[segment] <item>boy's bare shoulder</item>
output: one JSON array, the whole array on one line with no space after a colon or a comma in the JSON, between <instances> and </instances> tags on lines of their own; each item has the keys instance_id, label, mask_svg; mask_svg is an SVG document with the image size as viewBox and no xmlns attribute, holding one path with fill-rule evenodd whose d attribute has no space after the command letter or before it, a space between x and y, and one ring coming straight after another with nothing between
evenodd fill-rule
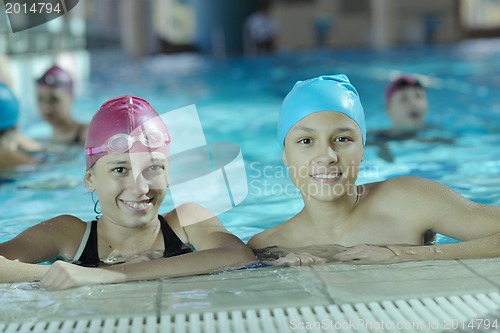
<instances>
[{"instance_id":1,"label":"boy's bare shoulder","mask_svg":"<svg viewBox=\"0 0 500 333\"><path fill-rule=\"evenodd\" d=\"M402 209L408 214L411 211L419 211L428 207L434 205L442 199L444 195L449 195L450 189L442 184L434 181L423 178L411 176L402 176L389 179L377 183L369 184L367 197L370 197L370 202L375 203L371 207L377 207L386 213L390 211L395 212ZM389 211L386 207L392 207Z\"/></svg>"},{"instance_id":2,"label":"boy's bare shoulder","mask_svg":"<svg viewBox=\"0 0 500 333\"><path fill-rule=\"evenodd\" d=\"M402 176L398 177L392 178L382 181L365 185L369 192L377 192L382 193L387 195L396 194L400 194L405 192L409 192L416 191L424 189L430 189L437 186L436 182L423 178L412 176Z\"/></svg>"},{"instance_id":3,"label":"boy's bare shoulder","mask_svg":"<svg viewBox=\"0 0 500 333\"><path fill-rule=\"evenodd\" d=\"M248 242L247 244L250 248L255 249L259 249L268 247L273 246L285 246L290 239L290 232L294 231L290 227L290 221L288 221L254 235Z\"/></svg>"},{"instance_id":4,"label":"boy's bare shoulder","mask_svg":"<svg viewBox=\"0 0 500 333\"><path fill-rule=\"evenodd\" d=\"M397 176L399 177L390 178L381 181L370 183L364 185L362 186L374 187L378 188L379 187L383 187L385 188L395 186L399 186L407 184L418 183L422 180L424 180L423 178L412 176Z\"/></svg>"}]
</instances>

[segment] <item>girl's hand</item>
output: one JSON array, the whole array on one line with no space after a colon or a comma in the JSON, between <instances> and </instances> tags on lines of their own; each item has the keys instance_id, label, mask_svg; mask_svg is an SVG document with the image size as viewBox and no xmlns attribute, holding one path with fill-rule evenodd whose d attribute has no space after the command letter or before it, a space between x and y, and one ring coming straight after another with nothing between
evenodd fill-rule
<instances>
[{"instance_id":1,"label":"girl's hand","mask_svg":"<svg viewBox=\"0 0 500 333\"><path fill-rule=\"evenodd\" d=\"M57 289L61 290L85 285L120 282L124 281L124 277L122 273L117 272L104 269L83 267L61 261L56 261L51 266L49 270L43 276L40 281L41 286L47 289Z\"/></svg>"},{"instance_id":2,"label":"girl's hand","mask_svg":"<svg viewBox=\"0 0 500 333\"><path fill-rule=\"evenodd\" d=\"M305 252L294 252L286 255L285 257L281 257L276 260L268 263L273 265L284 266L310 266L316 264L323 263L327 262L327 259L321 257L315 256Z\"/></svg>"},{"instance_id":3,"label":"girl's hand","mask_svg":"<svg viewBox=\"0 0 500 333\"><path fill-rule=\"evenodd\" d=\"M364 245L356 245L334 255L333 259L338 261L347 262L355 264L372 264L379 263L377 264L388 263L394 263L402 261L395 252L386 246Z\"/></svg>"}]
</instances>

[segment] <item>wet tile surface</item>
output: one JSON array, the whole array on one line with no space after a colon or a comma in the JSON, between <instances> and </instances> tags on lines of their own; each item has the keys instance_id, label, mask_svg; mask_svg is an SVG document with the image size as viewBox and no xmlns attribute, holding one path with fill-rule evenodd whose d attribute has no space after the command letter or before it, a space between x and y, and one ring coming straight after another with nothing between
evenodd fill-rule
<instances>
[{"instance_id":1,"label":"wet tile surface","mask_svg":"<svg viewBox=\"0 0 500 333\"><path fill-rule=\"evenodd\" d=\"M331 296L337 304L375 301L430 297L438 295L443 296L453 295L457 293L467 293L482 292L494 289L495 285L488 280L479 276L457 261L425 261L427 262L406 263L387 265L354 266L350 269L338 270L332 269L326 265L315 267L315 269L324 281Z\"/></svg>"},{"instance_id":2,"label":"wet tile surface","mask_svg":"<svg viewBox=\"0 0 500 333\"><path fill-rule=\"evenodd\" d=\"M179 315L209 312L270 308L352 303L443 296L496 292L500 291L500 258L492 259L452 261L427 261L389 265L369 265L327 264L310 267L268 267L220 273L221 274L119 284L90 286L62 291L41 291L36 284L0 284L0 322L28 322L83 318L103 318L114 317Z\"/></svg>"},{"instance_id":3,"label":"wet tile surface","mask_svg":"<svg viewBox=\"0 0 500 333\"><path fill-rule=\"evenodd\" d=\"M5 321L46 320L62 318L75 318L141 315L147 315L155 312L158 301L158 280L111 285L99 285L83 287L61 291L46 291L38 288L37 284L14 284L6 288L0 299L0 319Z\"/></svg>"},{"instance_id":4,"label":"wet tile surface","mask_svg":"<svg viewBox=\"0 0 500 333\"><path fill-rule=\"evenodd\" d=\"M269 307L278 307L291 304L298 305L309 305L313 304L324 305L331 303L331 301L321 288L323 282L318 279L310 268L303 270L296 268L274 268L270 267L234 272L230 272L214 276L202 277L194 277L189 281L184 280L179 283L172 283L168 280L163 280L162 301L162 312L204 311L208 309L212 311L234 309L238 308L243 309Z\"/></svg>"}]
</instances>

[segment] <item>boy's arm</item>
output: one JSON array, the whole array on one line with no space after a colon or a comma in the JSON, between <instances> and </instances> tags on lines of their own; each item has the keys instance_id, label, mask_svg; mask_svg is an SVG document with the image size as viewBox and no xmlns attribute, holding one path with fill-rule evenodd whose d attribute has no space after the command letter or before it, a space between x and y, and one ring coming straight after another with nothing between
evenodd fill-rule
<instances>
[{"instance_id":1,"label":"boy's arm","mask_svg":"<svg viewBox=\"0 0 500 333\"><path fill-rule=\"evenodd\" d=\"M459 243L424 246L389 245L382 246L358 245L334 256L333 260L347 261L358 263L384 263L420 260L455 259L481 258L500 257L500 207L496 206L480 204L470 201L448 187L439 183L424 179L413 177L402 177L395 181L396 186L407 190L400 196L402 200L395 205L405 207L405 216L418 216L417 222L422 230L430 230L463 241Z\"/></svg>"},{"instance_id":2,"label":"boy's arm","mask_svg":"<svg viewBox=\"0 0 500 333\"><path fill-rule=\"evenodd\" d=\"M401 177L399 181L394 183L395 186L406 190L400 192L401 201L394 203L404 208L405 214L399 218L404 219L408 216L418 216L416 223L418 223L422 231L429 230L457 239L465 241L479 239L494 235L500 232L500 206L489 205L481 204L471 201L449 187L434 181L415 177Z\"/></svg>"},{"instance_id":3,"label":"boy's arm","mask_svg":"<svg viewBox=\"0 0 500 333\"><path fill-rule=\"evenodd\" d=\"M317 245L298 248L287 248L275 246L265 247L267 248L254 249L253 251L259 261L266 264L282 266L306 266L333 261L334 256L340 252L341 252L348 248L339 245L331 244L327 244L323 245Z\"/></svg>"},{"instance_id":4,"label":"boy's arm","mask_svg":"<svg viewBox=\"0 0 500 333\"><path fill-rule=\"evenodd\" d=\"M485 258L500 257L500 233L486 237L458 243L423 246L390 245L386 246L366 245L357 245L333 256L334 260L359 264L386 263L393 263L410 261L429 260L445 260L462 259Z\"/></svg>"},{"instance_id":5,"label":"boy's arm","mask_svg":"<svg viewBox=\"0 0 500 333\"><path fill-rule=\"evenodd\" d=\"M484 258L500 257L500 233L498 233L487 237L451 244L444 244L429 246L387 246L394 254L398 261L427 260L442 259L461 259Z\"/></svg>"}]
</instances>

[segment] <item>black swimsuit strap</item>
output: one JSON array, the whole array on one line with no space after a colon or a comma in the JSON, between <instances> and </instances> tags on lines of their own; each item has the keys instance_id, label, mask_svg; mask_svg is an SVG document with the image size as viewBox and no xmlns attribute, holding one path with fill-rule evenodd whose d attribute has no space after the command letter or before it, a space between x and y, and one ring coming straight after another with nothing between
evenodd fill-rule
<instances>
[{"instance_id":1,"label":"black swimsuit strap","mask_svg":"<svg viewBox=\"0 0 500 333\"><path fill-rule=\"evenodd\" d=\"M91 230L86 244L81 256L78 260L78 265L88 267L98 267L100 262L98 251L97 242L97 220L91 221Z\"/></svg>"},{"instance_id":2,"label":"black swimsuit strap","mask_svg":"<svg viewBox=\"0 0 500 333\"><path fill-rule=\"evenodd\" d=\"M85 143L81 141L81 137L84 130L85 126L84 124L79 124L74 138L73 139L73 143L77 144L81 143Z\"/></svg>"},{"instance_id":3,"label":"black swimsuit strap","mask_svg":"<svg viewBox=\"0 0 500 333\"><path fill-rule=\"evenodd\" d=\"M163 217L162 215L157 215L160 221L162 233L163 234L165 250L164 251L164 257L169 257L183 254L188 253L192 251L188 246L184 244L171 228L168 223Z\"/></svg>"},{"instance_id":4,"label":"black swimsuit strap","mask_svg":"<svg viewBox=\"0 0 500 333\"><path fill-rule=\"evenodd\" d=\"M191 248L182 242L180 239L171 228L166 220L160 215L158 215L164 240L164 244L165 248L163 257L169 257L192 252ZM100 261L98 250L97 225L98 220L91 221L91 230L82 254L76 263L81 266L90 267L99 267Z\"/></svg>"}]
</instances>

